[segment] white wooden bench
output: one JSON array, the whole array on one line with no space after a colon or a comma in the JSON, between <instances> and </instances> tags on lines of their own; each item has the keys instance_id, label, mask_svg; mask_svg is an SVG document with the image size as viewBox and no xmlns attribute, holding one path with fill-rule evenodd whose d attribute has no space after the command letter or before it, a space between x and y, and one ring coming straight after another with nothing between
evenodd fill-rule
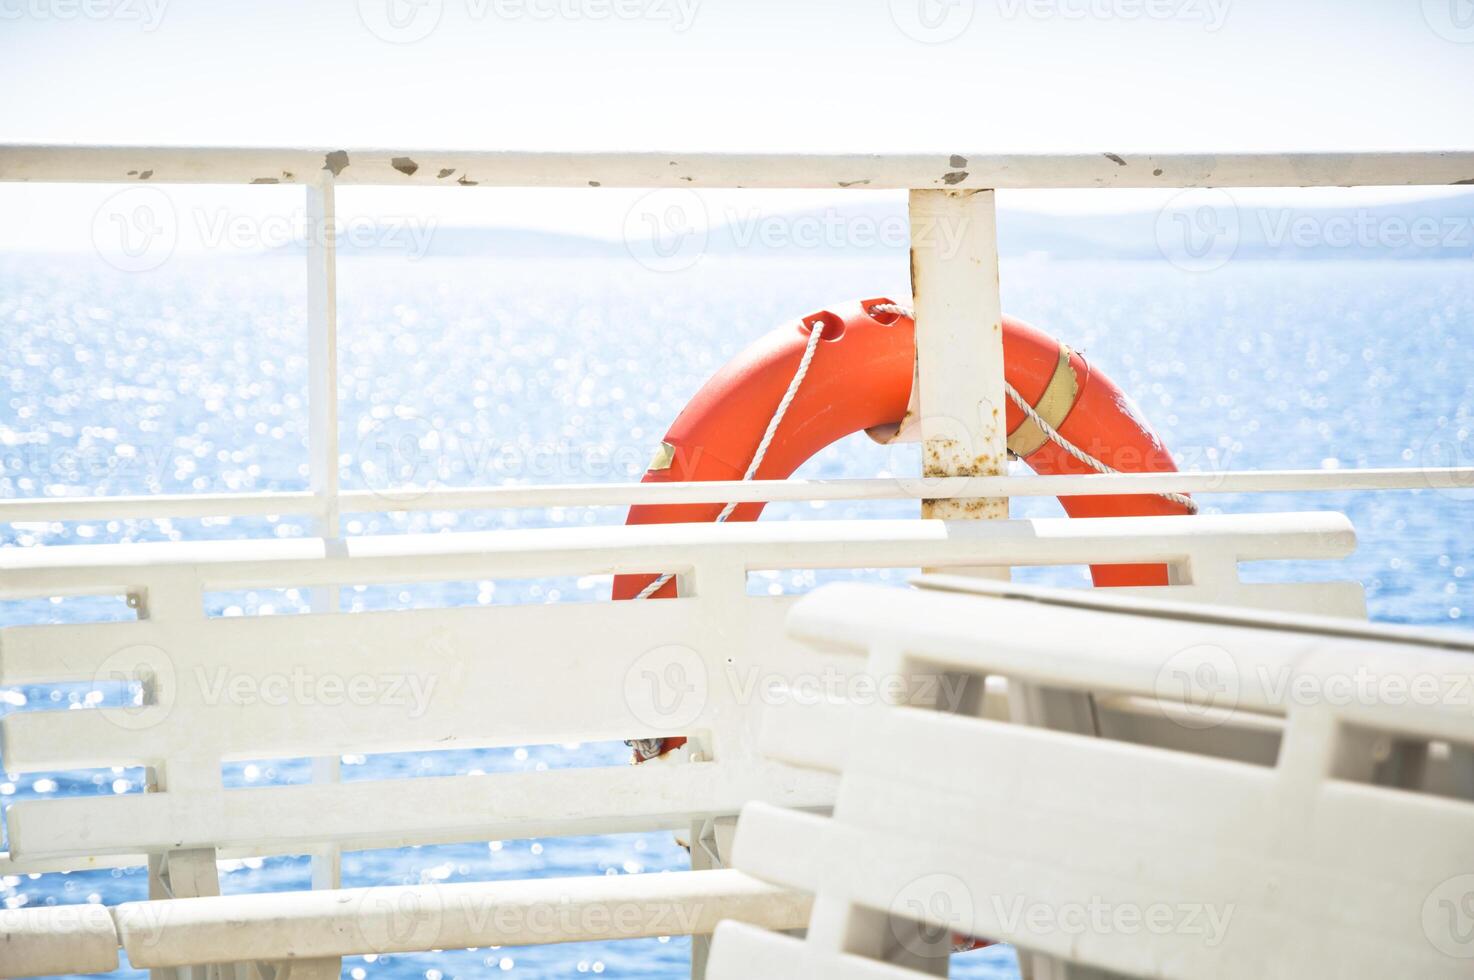
<instances>
[{"instance_id":1,"label":"white wooden bench","mask_svg":"<svg viewBox=\"0 0 1474 980\"><path fill-rule=\"evenodd\" d=\"M808 922L808 894L726 869L632 877L456 884L221 898L215 863L220 858L541 836L690 828L730 819L750 801L811 810L834 804L836 777L756 751L764 704L738 676L797 677L860 669L853 657L790 639L782 624L796 597L748 596L747 573L771 569L1007 566L1161 561L1173 567L1173 584L1150 592L1274 609L1313 601L1356 615L1362 599L1356 583L1267 587L1239 582L1240 560L1341 558L1354 547L1354 533L1340 514L1293 514L1003 522L853 521L590 528L415 536L58 547L0 551L0 599L127 593L140 611L137 621L0 628L0 687L129 678L144 685L145 703L132 707L14 713L0 725L5 770L30 773L103 766L145 766L151 772L149 793L21 801L5 811L12 852L0 864L4 875L149 863L152 900L118 906L46 907L0 912L0 975L113 970L122 946L131 964L163 971L209 964L243 964L240 975L336 976L343 955L708 932L724 917L782 930ZM507 579L666 571L681 574L679 600L498 606L236 618L206 617L205 593L237 589ZM220 774L224 761L688 736L694 762L415 779L412 793L397 779L225 789ZM335 695L265 699L251 693L297 669L332 680ZM602 929L530 927L549 905L594 911ZM390 930L384 918L401 902L434 912L426 928ZM615 909L674 907L673 916L608 918ZM409 700L407 680L417 676L423 698Z\"/></svg>"},{"instance_id":2,"label":"white wooden bench","mask_svg":"<svg viewBox=\"0 0 1474 980\"><path fill-rule=\"evenodd\" d=\"M775 758L842 775L832 818L755 803L744 809L732 850L733 866L778 886L812 892L815 903L805 940L731 922L718 927L708 974L711 978L899 978L946 974L954 936L977 936L1016 944L1027 977L1305 978L1468 977L1474 959L1474 640L1457 632L1376 627L1324 616L1255 612L938 577L916 590L833 584L804 598L789 615L790 633L824 649L849 651L876 678L938 674L993 679L1103 704L1136 699L1160 726L1112 732L1105 713L1083 726L1055 725L974 705L839 703L819 712L778 711L763 739ZM1234 732L1266 744L1240 752L1222 750Z\"/></svg>"}]
</instances>

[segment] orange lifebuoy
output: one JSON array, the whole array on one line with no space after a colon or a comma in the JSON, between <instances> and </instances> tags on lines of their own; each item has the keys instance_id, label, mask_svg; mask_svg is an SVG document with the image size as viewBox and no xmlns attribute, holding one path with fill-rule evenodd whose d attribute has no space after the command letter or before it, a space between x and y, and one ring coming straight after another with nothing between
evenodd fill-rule
<instances>
[{"instance_id":1,"label":"orange lifebuoy","mask_svg":"<svg viewBox=\"0 0 1474 980\"><path fill-rule=\"evenodd\" d=\"M784 325L763 337L714 374L676 418L642 482L741 480L800 363L814 327L822 323L820 339L810 367L753 478L785 479L820 449L854 432L895 429L904 423L911 401L915 364L914 321L908 316L875 309L894 304L878 297L823 310ZM1034 327L1005 316L1002 322L1006 380L1061 437L1107 466L1122 472L1176 471L1167 449L1119 388L1078 353ZM1014 404L1007 405L1009 449L1041 474L1082 474L1094 471L1055 443ZM1189 513L1186 504L1153 494L1061 497L1062 508L1072 517L1169 515ZM632 505L627 525L715 521L724 505ZM1092 565L1093 583L1098 586L1167 585L1167 567L1159 564ZM658 578L654 575L619 575L613 582L613 599L632 599ZM764 508L762 502L737 505L728 520L754 521ZM674 598L678 584L672 579L651 594L655 598ZM663 739L653 754L663 754L684 743L684 738Z\"/></svg>"},{"instance_id":2,"label":"orange lifebuoy","mask_svg":"<svg viewBox=\"0 0 1474 980\"><path fill-rule=\"evenodd\" d=\"M796 370L814 324L824 324L814 361L754 478L783 480L820 449L856 431L900 426L910 403L915 361L914 323L908 316L871 311L892 301L878 297L821 311L782 326L763 337L718 371L696 394L672 424L643 482L740 480ZM1119 387L1076 352L1034 327L1004 316L1003 333L1006 379L1064 438L1104 464L1122 472L1171 472L1177 469L1168 451ZM1006 406L1010 449L1040 474L1084 474L1093 470L1051 441L1013 404ZM1188 507L1156 494L1061 497L1060 502L1070 517L1169 515L1188 513ZM723 505L632 505L627 524L706 522L715 520ZM1096 586L1142 586L1167 584L1165 565L1093 565L1092 576ZM656 578L652 575L620 575L614 581L613 598L631 599ZM763 503L738 504L728 520L755 521ZM653 594L659 599L677 594L673 580Z\"/></svg>"}]
</instances>

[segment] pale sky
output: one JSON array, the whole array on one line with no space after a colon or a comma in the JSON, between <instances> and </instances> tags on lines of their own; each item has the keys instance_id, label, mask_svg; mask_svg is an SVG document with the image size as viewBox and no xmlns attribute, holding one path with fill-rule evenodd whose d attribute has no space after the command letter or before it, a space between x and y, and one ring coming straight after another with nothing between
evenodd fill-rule
<instances>
[{"instance_id":1,"label":"pale sky","mask_svg":"<svg viewBox=\"0 0 1474 980\"><path fill-rule=\"evenodd\" d=\"M990 150L1183 151L1474 148L1474 0L601 0L0 0L0 141L436 148L739 149L982 152ZM526 192L344 190L344 208L433 214L441 224L503 224L615 233L632 195L618 190ZM0 185L0 248L86 241L91 214L111 189ZM1162 200L1159 191L1005 192L1002 206L1049 210L1148 208ZM300 189L232 188L225 199L246 210L296 207ZM836 198L809 194L764 196L764 209L797 208ZM1329 191L1312 201L1383 200L1410 192ZM219 200L220 190L183 189L189 200Z\"/></svg>"}]
</instances>

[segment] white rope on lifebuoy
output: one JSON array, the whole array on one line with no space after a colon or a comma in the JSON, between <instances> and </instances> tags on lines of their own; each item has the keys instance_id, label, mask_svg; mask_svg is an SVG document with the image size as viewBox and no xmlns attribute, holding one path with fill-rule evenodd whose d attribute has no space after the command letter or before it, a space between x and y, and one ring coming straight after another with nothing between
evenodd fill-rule
<instances>
[{"instance_id":1,"label":"white rope on lifebuoy","mask_svg":"<svg viewBox=\"0 0 1474 980\"><path fill-rule=\"evenodd\" d=\"M743 481L751 480L760 466L782 421L801 385L813 360L825 321L817 316L812 323L809 339L794 376L778 405L743 477ZM666 738L650 738L626 740L626 744L632 747L639 762L662 756L665 749ZM648 599L674 578L674 573L664 573L655 579L633 598L639 600ZM728 502L718 514L716 522L725 522L735 510L737 502Z\"/></svg>"},{"instance_id":2,"label":"white rope on lifebuoy","mask_svg":"<svg viewBox=\"0 0 1474 980\"><path fill-rule=\"evenodd\" d=\"M809 339L794 376L779 403L741 481L751 480L759 468L783 419L807 374L815 354L824 325L823 317L816 317L811 326ZM653 595L674 577L674 573L664 573L644 588L635 598L646 599ZM739 505L735 502L728 502L717 516L716 523L725 522Z\"/></svg>"},{"instance_id":3,"label":"white rope on lifebuoy","mask_svg":"<svg viewBox=\"0 0 1474 980\"><path fill-rule=\"evenodd\" d=\"M1011 401L1037 425L1046 437L1078 461L1102 475L1116 474L1120 472L1083 451L1064 437L1036 411L1034 407L1005 379L1004 384L1006 393ZM1160 492L1155 495L1183 506L1191 513L1197 513L1198 508L1196 501L1186 495L1170 492ZM914 312L909 308L893 303L875 304L868 309L872 312L888 313L905 316L914 320Z\"/></svg>"},{"instance_id":4,"label":"white rope on lifebuoy","mask_svg":"<svg viewBox=\"0 0 1474 980\"><path fill-rule=\"evenodd\" d=\"M823 319L816 317L812 324L809 339L795 374L778 405L743 477L743 481L751 480L759 468L782 421L810 368L824 325ZM1119 472L1079 449L1062 436L1005 380L1005 388L1009 397L1050 439L1083 464L1102 474L1111 474ZM665 738L626 740L641 762L663 755ZM648 599L674 578L674 573L662 573L633 598L639 600ZM898 304L876 304L866 311L898 314L915 320L913 311ZM1176 493L1158 493L1162 497L1185 506L1192 513L1197 513L1197 504L1190 498ZM736 502L728 502L718 514L716 522L725 522L738 506Z\"/></svg>"},{"instance_id":5,"label":"white rope on lifebuoy","mask_svg":"<svg viewBox=\"0 0 1474 980\"><path fill-rule=\"evenodd\" d=\"M751 480L759 468L782 421L810 368L824 325L823 318L815 318L806 347L794 376L778 405L743 477L743 481ZM1046 437L1078 461L1102 475L1116 474L1120 472L1080 449L1063 436L1005 379L1004 386L1009 399L1037 425ZM868 312L890 313L914 319L914 311L900 304L882 303L868 307ZM648 585L634 598L639 599L649 598L675 577L673 573L663 573ZM1184 507L1191 513L1197 513L1198 505L1191 497L1171 492L1161 492L1154 494ZM729 501L717 516L716 522L726 522L738 504Z\"/></svg>"}]
</instances>

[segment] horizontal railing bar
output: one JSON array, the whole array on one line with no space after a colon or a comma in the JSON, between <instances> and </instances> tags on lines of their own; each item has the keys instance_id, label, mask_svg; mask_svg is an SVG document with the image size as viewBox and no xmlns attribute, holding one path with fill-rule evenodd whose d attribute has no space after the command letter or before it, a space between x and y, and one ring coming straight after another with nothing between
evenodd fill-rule
<instances>
[{"instance_id":1,"label":"horizontal railing bar","mask_svg":"<svg viewBox=\"0 0 1474 980\"><path fill-rule=\"evenodd\" d=\"M1123 517L1085 521L1055 518L979 522L903 519L654 524L349 536L341 539L278 538L78 545L0 549L0 597L13 599L86 594L116 594L137 589L203 588L212 591L340 583L371 584L685 571L698 566L714 576L748 570L1111 563L1115 561L1176 563L1208 554L1235 553L1238 561L1342 557L1354 548L1354 530L1342 514L1322 511L1305 513L1203 515L1196 517Z\"/></svg>"},{"instance_id":2,"label":"horizontal railing bar","mask_svg":"<svg viewBox=\"0 0 1474 980\"><path fill-rule=\"evenodd\" d=\"M426 777L410 786L401 779L248 787L221 792L207 805L184 816L177 815L178 799L169 793L22 800L5 811L18 859L81 857L109 853L157 852L184 844L209 844L236 852L253 846L308 848L329 840L349 848L371 841L395 847L473 841L641 832L689 827L692 817L736 814L747 800L764 799L784 805L815 806L833 794L826 778L780 776L767 762L752 760L666 768L617 766Z\"/></svg>"},{"instance_id":3,"label":"horizontal railing bar","mask_svg":"<svg viewBox=\"0 0 1474 980\"><path fill-rule=\"evenodd\" d=\"M1168 492L1189 493L1228 493L1285 491L1467 488L1474 492L1474 467L1442 469L1299 470L1088 475L919 478L915 477L820 480L684 482L568 485L563 486L462 488L426 491L423 495L399 501L387 500L376 491L350 491L341 495L344 512L376 512L568 506L617 506L633 504L690 504L956 498L1113 495Z\"/></svg>"},{"instance_id":4,"label":"horizontal railing bar","mask_svg":"<svg viewBox=\"0 0 1474 980\"><path fill-rule=\"evenodd\" d=\"M353 490L338 495L341 511L349 513L421 512L513 508L594 507L664 504L836 501L1111 495L1173 492L1184 493L1346 492L1422 489L1474 493L1474 467L1145 473L1092 475L749 481L537 485L389 491ZM322 510L321 500L309 492L10 499L0 501L0 523L225 516L314 515Z\"/></svg>"},{"instance_id":5,"label":"horizontal railing bar","mask_svg":"<svg viewBox=\"0 0 1474 980\"><path fill-rule=\"evenodd\" d=\"M158 968L238 961L284 960L289 963L369 953L404 953L443 949L536 945L554 942L588 942L678 934L709 935L721 921L745 922L766 929L797 929L807 923L812 897L766 883L733 870L720 869L645 875L605 875L411 885L190 898L122 904L115 914L122 943L132 966ZM46 921L58 914L49 908L22 913ZM417 910L414 928L404 929L405 908Z\"/></svg>"},{"instance_id":6,"label":"horizontal railing bar","mask_svg":"<svg viewBox=\"0 0 1474 980\"><path fill-rule=\"evenodd\" d=\"M1256 187L1450 185L1474 182L1474 151L1252 153L1138 153L1120 152L1011 154L956 152L889 154L847 154L468 151L388 149L101 146L0 144L0 181L259 184L308 183L327 168L338 185L580 187L819 188L907 189L934 188Z\"/></svg>"},{"instance_id":7,"label":"horizontal railing bar","mask_svg":"<svg viewBox=\"0 0 1474 980\"><path fill-rule=\"evenodd\" d=\"M0 523L16 523L48 521L120 520L124 519L274 516L316 515L323 510L323 503L314 493L293 491L234 494L166 494L131 496L50 497L0 500Z\"/></svg>"}]
</instances>

